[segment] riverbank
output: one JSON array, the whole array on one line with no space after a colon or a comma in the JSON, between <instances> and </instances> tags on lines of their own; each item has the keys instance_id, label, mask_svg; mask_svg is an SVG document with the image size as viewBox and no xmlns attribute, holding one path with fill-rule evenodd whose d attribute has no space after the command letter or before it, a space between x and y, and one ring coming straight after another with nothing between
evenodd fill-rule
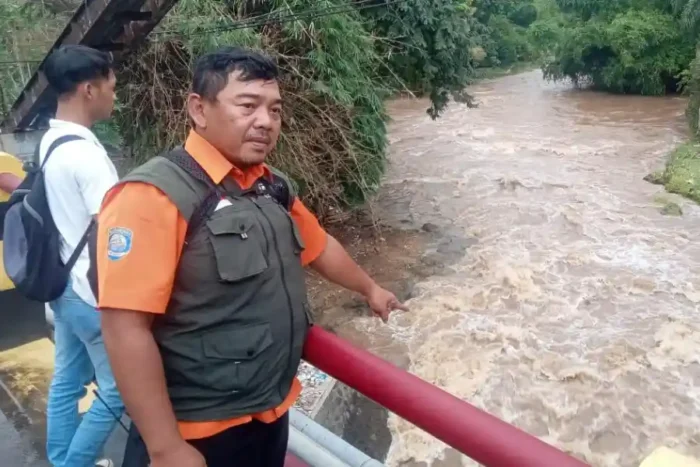
<instances>
[{"instance_id":1,"label":"riverbank","mask_svg":"<svg viewBox=\"0 0 700 467\"><path fill-rule=\"evenodd\" d=\"M536 70L541 66L536 62L527 61L513 64L513 65L505 67L491 67L475 68L474 81L476 83L483 80L493 79L521 73Z\"/></svg>"},{"instance_id":2,"label":"riverbank","mask_svg":"<svg viewBox=\"0 0 700 467\"><path fill-rule=\"evenodd\" d=\"M671 153L664 169L647 176L646 180L654 184L663 185L668 192L681 195L700 204L700 145L697 141L691 140L675 148Z\"/></svg>"}]
</instances>

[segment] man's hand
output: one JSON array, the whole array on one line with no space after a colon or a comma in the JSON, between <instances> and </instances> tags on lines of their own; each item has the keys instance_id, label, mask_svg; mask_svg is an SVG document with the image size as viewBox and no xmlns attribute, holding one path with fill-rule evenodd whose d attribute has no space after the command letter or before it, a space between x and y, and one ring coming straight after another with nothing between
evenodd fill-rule
<instances>
[{"instance_id":1,"label":"man's hand","mask_svg":"<svg viewBox=\"0 0 700 467\"><path fill-rule=\"evenodd\" d=\"M327 279L350 290L361 294L365 297L374 313L378 315L383 321L387 322L390 312L397 309L402 310L407 310L392 293L378 286L351 258L342 246L332 236L328 235L326 248L323 253L310 265L320 274Z\"/></svg>"},{"instance_id":2,"label":"man's hand","mask_svg":"<svg viewBox=\"0 0 700 467\"><path fill-rule=\"evenodd\" d=\"M199 451L184 440L172 448L162 452L151 455L150 467L206 467L206 463L205 459Z\"/></svg>"},{"instance_id":3,"label":"man's hand","mask_svg":"<svg viewBox=\"0 0 700 467\"><path fill-rule=\"evenodd\" d=\"M371 309L377 315L386 323L388 320L390 313L394 310L408 311L408 308L399 301L394 294L383 288L375 284L375 286L371 288L369 293L366 298Z\"/></svg>"},{"instance_id":4,"label":"man's hand","mask_svg":"<svg viewBox=\"0 0 700 467\"><path fill-rule=\"evenodd\" d=\"M0 174L0 192L4 192L10 194L22 183L22 179L13 174L4 172Z\"/></svg>"}]
</instances>

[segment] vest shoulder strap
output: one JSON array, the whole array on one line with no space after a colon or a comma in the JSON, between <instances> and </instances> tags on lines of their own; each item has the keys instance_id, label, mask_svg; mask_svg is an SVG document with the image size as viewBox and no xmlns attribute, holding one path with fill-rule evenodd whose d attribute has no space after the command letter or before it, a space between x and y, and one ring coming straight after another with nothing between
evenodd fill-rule
<instances>
[{"instance_id":1,"label":"vest shoulder strap","mask_svg":"<svg viewBox=\"0 0 700 467\"><path fill-rule=\"evenodd\" d=\"M213 190L213 183L201 180L172 160L169 154L184 150L176 149L170 152L157 156L130 172L120 183L135 182L147 183L154 186L163 192L177 207L180 213L188 223L201 204ZM197 164L186 152L184 156L194 164Z\"/></svg>"},{"instance_id":2,"label":"vest shoulder strap","mask_svg":"<svg viewBox=\"0 0 700 467\"><path fill-rule=\"evenodd\" d=\"M188 154L183 148L178 148L155 157L132 171L119 183L134 182L141 182L150 184L163 191L177 207L183 217L188 223L208 211L208 200L215 198L218 193L236 196L242 193L239 187L233 188L227 185L224 192L222 187L215 184L193 157ZM293 183L283 172L272 166L268 166L271 176L268 182L275 199L290 212L297 196L297 192Z\"/></svg>"}]
</instances>

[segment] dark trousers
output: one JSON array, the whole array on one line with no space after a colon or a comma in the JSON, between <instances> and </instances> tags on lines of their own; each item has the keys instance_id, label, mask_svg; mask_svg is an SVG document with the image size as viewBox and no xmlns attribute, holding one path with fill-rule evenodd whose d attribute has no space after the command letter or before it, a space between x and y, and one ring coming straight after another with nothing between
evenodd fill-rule
<instances>
[{"instance_id":1,"label":"dark trousers","mask_svg":"<svg viewBox=\"0 0 700 467\"><path fill-rule=\"evenodd\" d=\"M190 441L190 443L204 455L208 467L283 467L286 453L289 430L289 418L287 413L275 422L270 424L254 421L228 429L212 437ZM148 457L144 445L135 427L132 423L126 450L123 467L146 467L148 463Z\"/></svg>"}]
</instances>

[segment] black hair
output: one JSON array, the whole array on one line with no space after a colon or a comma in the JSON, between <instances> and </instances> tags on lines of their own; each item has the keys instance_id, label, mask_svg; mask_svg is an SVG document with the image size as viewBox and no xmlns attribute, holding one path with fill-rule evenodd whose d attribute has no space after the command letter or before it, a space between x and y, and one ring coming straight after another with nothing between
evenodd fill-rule
<instances>
[{"instance_id":1,"label":"black hair","mask_svg":"<svg viewBox=\"0 0 700 467\"><path fill-rule=\"evenodd\" d=\"M50 54L44 63L43 70L50 87L60 96L74 92L80 83L97 79L107 79L114 70L114 65L110 54L83 45L67 45L59 48Z\"/></svg>"},{"instance_id":2,"label":"black hair","mask_svg":"<svg viewBox=\"0 0 700 467\"><path fill-rule=\"evenodd\" d=\"M235 72L240 72L238 79L243 81L262 80L269 81L278 79L279 71L276 62L264 54L248 49L233 47L225 47L204 55L197 59L194 69L192 91L208 101L215 101L219 93L228 83L230 75Z\"/></svg>"}]
</instances>

